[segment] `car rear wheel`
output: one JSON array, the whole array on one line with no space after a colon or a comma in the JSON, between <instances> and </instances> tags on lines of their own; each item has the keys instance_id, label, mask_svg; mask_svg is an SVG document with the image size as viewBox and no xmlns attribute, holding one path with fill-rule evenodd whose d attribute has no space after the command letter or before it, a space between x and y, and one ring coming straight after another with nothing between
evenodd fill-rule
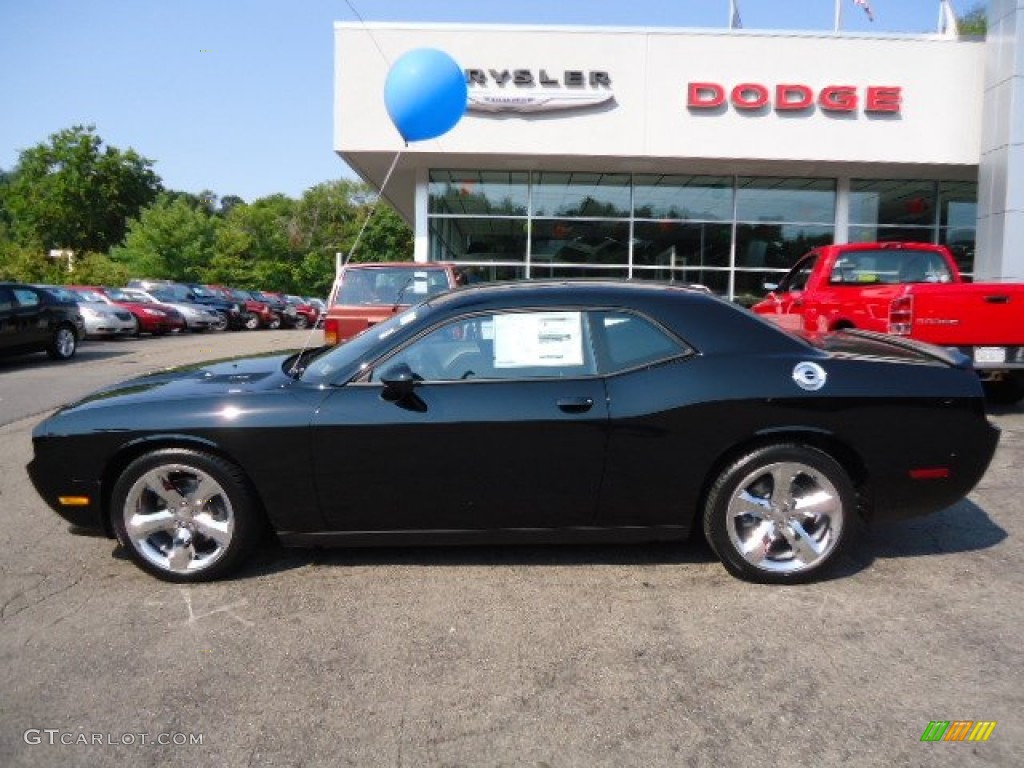
<instances>
[{"instance_id":1,"label":"car rear wheel","mask_svg":"<svg viewBox=\"0 0 1024 768\"><path fill-rule=\"evenodd\" d=\"M254 495L240 469L235 465L217 456L186 449L163 449L146 454L132 462L122 474L113 489L111 505L112 524L119 541L139 567L163 580L182 583L207 581L223 576L237 566L257 541L262 526Z\"/></svg>"},{"instance_id":2,"label":"car rear wheel","mask_svg":"<svg viewBox=\"0 0 1024 768\"><path fill-rule=\"evenodd\" d=\"M308 319L305 315L297 314L293 322L293 327L300 330L304 329L308 327Z\"/></svg>"},{"instance_id":3,"label":"car rear wheel","mask_svg":"<svg viewBox=\"0 0 1024 768\"><path fill-rule=\"evenodd\" d=\"M255 313L250 313L245 317L243 325L246 330L255 330L259 328L260 324L259 318Z\"/></svg>"},{"instance_id":4,"label":"car rear wheel","mask_svg":"<svg viewBox=\"0 0 1024 768\"><path fill-rule=\"evenodd\" d=\"M280 328L282 323L280 316L274 314L268 323L267 328L271 330L276 330Z\"/></svg>"},{"instance_id":5,"label":"car rear wheel","mask_svg":"<svg viewBox=\"0 0 1024 768\"><path fill-rule=\"evenodd\" d=\"M78 339L74 329L70 326L65 324L58 327L54 332L51 342L46 351L50 358L56 360L68 360L75 354L78 343Z\"/></svg>"},{"instance_id":6,"label":"car rear wheel","mask_svg":"<svg viewBox=\"0 0 1024 768\"><path fill-rule=\"evenodd\" d=\"M840 464L827 454L815 448L794 444L779 444L756 449L731 464L718 476L708 496L704 514L704 530L709 543L730 573L745 580L761 583L796 583L812 580L830 567L854 536L859 525L858 496L848 474Z\"/></svg>"}]
</instances>

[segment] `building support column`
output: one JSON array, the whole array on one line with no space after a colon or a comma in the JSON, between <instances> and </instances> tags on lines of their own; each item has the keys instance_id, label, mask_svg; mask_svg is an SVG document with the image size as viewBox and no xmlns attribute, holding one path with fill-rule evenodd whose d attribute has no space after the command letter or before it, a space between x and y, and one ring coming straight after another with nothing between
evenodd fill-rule
<instances>
[{"instance_id":1,"label":"building support column","mask_svg":"<svg viewBox=\"0 0 1024 768\"><path fill-rule=\"evenodd\" d=\"M977 248L974 263L975 279L979 281L998 279L1024 281L1024 0L989 0L981 153L979 172Z\"/></svg>"}]
</instances>

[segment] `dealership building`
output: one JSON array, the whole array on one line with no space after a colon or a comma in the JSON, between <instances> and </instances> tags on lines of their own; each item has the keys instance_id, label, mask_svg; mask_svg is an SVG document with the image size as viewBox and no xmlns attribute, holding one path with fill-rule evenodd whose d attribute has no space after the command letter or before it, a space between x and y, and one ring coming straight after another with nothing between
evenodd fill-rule
<instances>
[{"instance_id":1,"label":"dealership building","mask_svg":"<svg viewBox=\"0 0 1024 768\"><path fill-rule=\"evenodd\" d=\"M701 283L730 298L756 295L814 245L835 242L910 240L946 244L974 279L1024 279L1024 0L990 0L987 40L930 35L872 35L822 32L370 23L335 23L335 145L337 153L414 227L416 261L458 261L485 278L603 276ZM469 95L467 111L454 128L439 137L406 145L384 108L384 83L392 62L417 47L447 52L465 72Z\"/></svg>"}]
</instances>

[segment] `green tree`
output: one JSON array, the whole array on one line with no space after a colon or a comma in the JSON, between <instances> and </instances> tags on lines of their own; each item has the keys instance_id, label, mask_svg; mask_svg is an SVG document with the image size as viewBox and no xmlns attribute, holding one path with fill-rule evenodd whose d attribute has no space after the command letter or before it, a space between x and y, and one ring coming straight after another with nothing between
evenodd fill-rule
<instances>
[{"instance_id":1,"label":"green tree","mask_svg":"<svg viewBox=\"0 0 1024 768\"><path fill-rule=\"evenodd\" d=\"M5 187L4 202L14 238L23 245L34 244L46 250L53 248L69 248L75 251L104 252L123 239L128 221L154 200L161 188L160 178L151 170L152 162L130 149L124 151L105 145L92 126L76 126L51 135L48 141L21 152L18 163Z\"/></svg>"},{"instance_id":2,"label":"green tree","mask_svg":"<svg viewBox=\"0 0 1024 768\"><path fill-rule=\"evenodd\" d=\"M987 32L987 13L985 5L975 5L966 11L958 20L959 35L964 36L976 36L985 37Z\"/></svg>"},{"instance_id":3,"label":"green tree","mask_svg":"<svg viewBox=\"0 0 1024 768\"><path fill-rule=\"evenodd\" d=\"M112 262L123 266L132 276L194 281L202 280L208 265L217 254L218 232L224 224L203 205L196 206L190 197L179 194L162 194L153 205L144 210L138 218L131 221L123 245L113 248L110 253Z\"/></svg>"}]
</instances>

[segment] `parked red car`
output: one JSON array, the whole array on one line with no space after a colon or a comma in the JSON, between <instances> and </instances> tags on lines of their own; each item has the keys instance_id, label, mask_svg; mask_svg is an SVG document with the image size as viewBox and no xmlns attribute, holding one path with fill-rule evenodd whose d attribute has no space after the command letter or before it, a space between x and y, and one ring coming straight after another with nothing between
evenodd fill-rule
<instances>
[{"instance_id":1,"label":"parked red car","mask_svg":"<svg viewBox=\"0 0 1024 768\"><path fill-rule=\"evenodd\" d=\"M163 304L137 302L119 289L84 285L73 285L66 287L89 301L102 301L123 307L132 313L138 321L138 333L148 333L154 335L163 335L171 332L183 330L186 325L185 320L178 310Z\"/></svg>"},{"instance_id":2,"label":"parked red car","mask_svg":"<svg viewBox=\"0 0 1024 768\"><path fill-rule=\"evenodd\" d=\"M288 314L288 323L292 328L303 329L316 326L320 313L318 309L300 296L286 294L279 292L264 291L263 294L273 297L286 303L294 312Z\"/></svg>"},{"instance_id":3,"label":"parked red car","mask_svg":"<svg viewBox=\"0 0 1024 768\"><path fill-rule=\"evenodd\" d=\"M249 292L241 289L231 288L221 285L207 285L205 287L233 302L240 304L246 314L243 320L244 327L249 330L264 328L275 329L280 327L282 318L265 303L255 300Z\"/></svg>"}]
</instances>

